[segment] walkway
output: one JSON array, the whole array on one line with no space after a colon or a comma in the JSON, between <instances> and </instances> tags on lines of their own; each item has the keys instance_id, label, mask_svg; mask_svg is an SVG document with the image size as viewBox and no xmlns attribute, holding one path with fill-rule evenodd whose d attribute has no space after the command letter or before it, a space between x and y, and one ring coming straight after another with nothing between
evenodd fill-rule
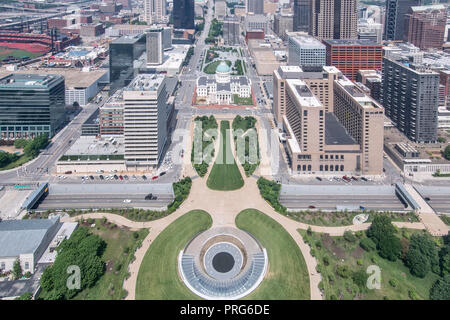
<instances>
[{"instance_id":1,"label":"walkway","mask_svg":"<svg viewBox=\"0 0 450 320\"><path fill-rule=\"evenodd\" d=\"M318 286L321 280L321 274L316 272L317 261L310 253L310 249L299 234L298 229L306 230L310 227L313 232L327 233L333 236L342 236L346 230L356 231L365 230L369 227L370 223L338 227L314 226L295 221L278 213L260 196L255 177L246 177L242 166L238 165L244 180L244 186L238 190L225 192L212 190L207 187L206 182L212 167L211 164L204 178L193 179L190 194L177 211L163 218L154 221L144 222L134 222L118 215L106 213L91 213L69 218L70 222L82 218L98 218L105 217L112 222L135 229L144 228L150 228L150 233L144 240L141 248L136 251L136 258L129 266L130 277L124 281L124 288L128 293L127 300L134 300L138 272L144 256L153 240L171 223L182 215L192 210L203 210L209 213L213 220L213 227L228 226L235 227L235 218L242 211L246 209L256 209L266 214L281 224L297 243L304 257L310 277L310 296L312 300L321 300L322 296ZM393 223L399 227L419 229L425 228L422 223L404 223ZM184 170L185 174L194 172L191 167ZM185 156L190 159L190 148ZM221 139L217 139L216 144L216 149ZM221 120L227 117L216 117ZM216 157L219 152L214 152ZM229 140L234 144L233 139ZM233 153L235 150L232 144Z\"/></svg>"},{"instance_id":2,"label":"walkway","mask_svg":"<svg viewBox=\"0 0 450 320\"><path fill-rule=\"evenodd\" d=\"M418 215L420 219L427 229L431 235L436 236L443 236L447 235L450 230L450 227L446 225L429 205L422 197L414 187L410 184L404 184L405 189L411 196L416 201L420 208L418 211Z\"/></svg>"}]
</instances>

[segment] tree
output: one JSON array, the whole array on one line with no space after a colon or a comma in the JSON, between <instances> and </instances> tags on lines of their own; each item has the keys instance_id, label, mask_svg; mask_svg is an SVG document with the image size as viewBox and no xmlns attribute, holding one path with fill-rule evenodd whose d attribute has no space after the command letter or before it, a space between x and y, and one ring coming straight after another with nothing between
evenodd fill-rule
<instances>
[{"instance_id":1,"label":"tree","mask_svg":"<svg viewBox=\"0 0 450 320\"><path fill-rule=\"evenodd\" d=\"M423 278L432 269L434 272L439 273L439 257L437 249L435 244L431 238L426 234L415 234L410 238L409 248L405 260L406 265L409 267L411 273L416 276Z\"/></svg>"},{"instance_id":2,"label":"tree","mask_svg":"<svg viewBox=\"0 0 450 320\"><path fill-rule=\"evenodd\" d=\"M448 160L450 160L450 145L446 146L446 147L444 151L444 157Z\"/></svg>"},{"instance_id":3,"label":"tree","mask_svg":"<svg viewBox=\"0 0 450 320\"><path fill-rule=\"evenodd\" d=\"M14 277L16 280L22 277L22 269L20 264L20 260L18 259L16 259L13 265L13 273Z\"/></svg>"},{"instance_id":4,"label":"tree","mask_svg":"<svg viewBox=\"0 0 450 320\"><path fill-rule=\"evenodd\" d=\"M450 244L445 244L447 245L443 246L439 253L439 262L441 274L443 276L450 275Z\"/></svg>"},{"instance_id":5,"label":"tree","mask_svg":"<svg viewBox=\"0 0 450 320\"><path fill-rule=\"evenodd\" d=\"M383 237L387 237L394 234L395 232L395 227L393 226L389 217L385 215L377 215L374 219L371 225L367 231L367 236L370 238L378 245L378 243Z\"/></svg>"},{"instance_id":6,"label":"tree","mask_svg":"<svg viewBox=\"0 0 450 320\"><path fill-rule=\"evenodd\" d=\"M450 275L447 275L443 278L439 279L435 282L430 290L430 299L433 300L450 300Z\"/></svg>"},{"instance_id":7,"label":"tree","mask_svg":"<svg viewBox=\"0 0 450 320\"><path fill-rule=\"evenodd\" d=\"M364 238L360 240L360 247L367 251L371 251L376 249L376 244L369 238Z\"/></svg>"},{"instance_id":8,"label":"tree","mask_svg":"<svg viewBox=\"0 0 450 320\"><path fill-rule=\"evenodd\" d=\"M392 234L385 237L382 237L378 243L378 252L380 256L387 259L391 261L396 261L399 256L400 256L402 248L400 240L394 235Z\"/></svg>"},{"instance_id":9,"label":"tree","mask_svg":"<svg viewBox=\"0 0 450 320\"><path fill-rule=\"evenodd\" d=\"M420 252L420 250L416 248L413 248L408 251L406 258L406 263L410 270L411 274L421 278L425 277L427 275L431 268L429 259L424 255Z\"/></svg>"}]
</instances>

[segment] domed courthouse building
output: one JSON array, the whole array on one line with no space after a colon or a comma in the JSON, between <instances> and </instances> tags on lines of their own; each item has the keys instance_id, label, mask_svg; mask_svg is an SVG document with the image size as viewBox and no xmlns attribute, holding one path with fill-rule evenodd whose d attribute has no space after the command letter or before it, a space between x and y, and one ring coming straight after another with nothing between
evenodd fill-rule
<instances>
[{"instance_id":1,"label":"domed courthouse building","mask_svg":"<svg viewBox=\"0 0 450 320\"><path fill-rule=\"evenodd\" d=\"M251 84L249 80L246 76L231 76L231 69L225 61L223 61L217 66L215 74L213 77L202 76L197 79L197 86L196 91L197 97L197 101L209 104L235 104L234 97L236 95L240 98L247 98L251 97Z\"/></svg>"}]
</instances>

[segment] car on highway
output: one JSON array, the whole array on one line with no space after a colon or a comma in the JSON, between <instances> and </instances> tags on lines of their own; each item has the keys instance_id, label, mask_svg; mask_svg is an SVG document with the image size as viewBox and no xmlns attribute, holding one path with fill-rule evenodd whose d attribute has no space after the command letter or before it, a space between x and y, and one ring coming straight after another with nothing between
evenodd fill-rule
<instances>
[{"instance_id":1,"label":"car on highway","mask_svg":"<svg viewBox=\"0 0 450 320\"><path fill-rule=\"evenodd\" d=\"M120 175L119 178L121 180L123 180L124 179L122 175Z\"/></svg>"},{"instance_id":2,"label":"car on highway","mask_svg":"<svg viewBox=\"0 0 450 320\"><path fill-rule=\"evenodd\" d=\"M309 205L308 208L310 209L314 209L317 208L313 205Z\"/></svg>"},{"instance_id":3,"label":"car on highway","mask_svg":"<svg viewBox=\"0 0 450 320\"><path fill-rule=\"evenodd\" d=\"M424 199L425 201L429 201L432 200L428 197L425 197Z\"/></svg>"},{"instance_id":4,"label":"car on highway","mask_svg":"<svg viewBox=\"0 0 450 320\"><path fill-rule=\"evenodd\" d=\"M154 176L153 175L152 180L154 180L158 179L158 176Z\"/></svg>"},{"instance_id":5,"label":"car on highway","mask_svg":"<svg viewBox=\"0 0 450 320\"><path fill-rule=\"evenodd\" d=\"M322 181L322 178L318 177L315 178L319 181Z\"/></svg>"},{"instance_id":6,"label":"car on highway","mask_svg":"<svg viewBox=\"0 0 450 320\"><path fill-rule=\"evenodd\" d=\"M149 194L145 197L145 200L157 200L157 196L156 196L151 193Z\"/></svg>"},{"instance_id":7,"label":"car on highway","mask_svg":"<svg viewBox=\"0 0 450 320\"><path fill-rule=\"evenodd\" d=\"M127 203L131 203L131 200L130 199L126 199L122 202Z\"/></svg>"}]
</instances>

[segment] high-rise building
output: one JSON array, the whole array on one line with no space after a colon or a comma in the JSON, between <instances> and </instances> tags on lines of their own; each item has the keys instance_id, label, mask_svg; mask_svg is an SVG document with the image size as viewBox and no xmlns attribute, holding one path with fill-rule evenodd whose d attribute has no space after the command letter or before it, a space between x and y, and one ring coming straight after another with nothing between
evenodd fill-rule
<instances>
[{"instance_id":1,"label":"high-rise building","mask_svg":"<svg viewBox=\"0 0 450 320\"><path fill-rule=\"evenodd\" d=\"M386 0L385 18L384 39L387 40L403 40L403 36L405 25L404 21L405 17L408 12L410 7L419 5L420 0Z\"/></svg>"},{"instance_id":2,"label":"high-rise building","mask_svg":"<svg viewBox=\"0 0 450 320\"><path fill-rule=\"evenodd\" d=\"M300 66L304 71L309 71L322 70L322 68L326 63L326 49L325 45L315 38L306 34L296 33L288 33L288 64Z\"/></svg>"},{"instance_id":3,"label":"high-rise building","mask_svg":"<svg viewBox=\"0 0 450 320\"><path fill-rule=\"evenodd\" d=\"M11 74L0 79L0 131L1 139L33 138L38 135L43 134L47 134L49 138L53 137L56 132L63 124L65 120L65 83L64 79L61 75L45 74Z\"/></svg>"},{"instance_id":4,"label":"high-rise building","mask_svg":"<svg viewBox=\"0 0 450 320\"><path fill-rule=\"evenodd\" d=\"M383 147L384 109L372 99L366 95L352 82L340 74L335 67L324 67L324 76L327 72L326 68L331 68L328 73L331 77L332 96L333 112L327 112L322 102L317 96L310 83L306 81L317 75L314 73L302 72L301 68L294 66L283 66L274 72L274 105L281 101L283 110L273 110L282 123L277 125L285 130L287 153L292 172L299 174L333 174L340 173L381 174L383 167Z\"/></svg>"},{"instance_id":5,"label":"high-rise building","mask_svg":"<svg viewBox=\"0 0 450 320\"><path fill-rule=\"evenodd\" d=\"M239 20L237 17L233 16L228 16L224 18L223 27L223 34L224 44L233 46L234 45L238 45L239 43L240 29L240 25Z\"/></svg>"},{"instance_id":6,"label":"high-rise building","mask_svg":"<svg viewBox=\"0 0 450 320\"><path fill-rule=\"evenodd\" d=\"M146 35L147 39L146 40L147 62L148 65L159 65L163 63L163 29L158 27L154 28L147 29Z\"/></svg>"},{"instance_id":7,"label":"high-rise building","mask_svg":"<svg viewBox=\"0 0 450 320\"><path fill-rule=\"evenodd\" d=\"M326 39L357 39L357 0L313 0L312 3L311 13L310 34L311 34L321 40Z\"/></svg>"},{"instance_id":8,"label":"high-rise building","mask_svg":"<svg viewBox=\"0 0 450 320\"><path fill-rule=\"evenodd\" d=\"M173 23L175 29L195 29L194 18L194 0L176 0L173 4Z\"/></svg>"},{"instance_id":9,"label":"high-rise building","mask_svg":"<svg viewBox=\"0 0 450 320\"><path fill-rule=\"evenodd\" d=\"M269 25L269 20L267 16L260 14L251 14L246 16L245 20L246 30L264 30L265 35L266 34L268 33Z\"/></svg>"},{"instance_id":10,"label":"high-rise building","mask_svg":"<svg viewBox=\"0 0 450 320\"><path fill-rule=\"evenodd\" d=\"M284 14L277 14L274 16L273 29L276 34L283 40L287 40L287 36L286 33L288 32L292 32L293 30L293 15L291 14L286 14L282 13Z\"/></svg>"},{"instance_id":11,"label":"high-rise building","mask_svg":"<svg viewBox=\"0 0 450 320\"><path fill-rule=\"evenodd\" d=\"M140 74L123 90L124 110L124 135L125 153L124 157L126 166L136 169L148 169L157 166L167 140L167 99L168 94L166 88L165 77L161 75L152 74Z\"/></svg>"},{"instance_id":12,"label":"high-rise building","mask_svg":"<svg viewBox=\"0 0 450 320\"><path fill-rule=\"evenodd\" d=\"M247 0L247 13L260 14L264 14L264 0Z\"/></svg>"},{"instance_id":13,"label":"high-rise building","mask_svg":"<svg viewBox=\"0 0 450 320\"><path fill-rule=\"evenodd\" d=\"M403 35L404 40L413 44L423 50L431 48L441 49L444 41L444 37L447 18L447 11L444 5L431 5L429 6L419 6L411 7L408 13L405 17L405 31Z\"/></svg>"},{"instance_id":14,"label":"high-rise building","mask_svg":"<svg viewBox=\"0 0 450 320\"><path fill-rule=\"evenodd\" d=\"M214 4L215 8L214 13L215 18L217 18L217 20L222 21L227 14L227 4L225 0L216 0Z\"/></svg>"},{"instance_id":15,"label":"high-rise building","mask_svg":"<svg viewBox=\"0 0 450 320\"><path fill-rule=\"evenodd\" d=\"M313 0L294 0L294 4L293 27L293 31L310 32L311 16L311 8Z\"/></svg>"},{"instance_id":16,"label":"high-rise building","mask_svg":"<svg viewBox=\"0 0 450 320\"><path fill-rule=\"evenodd\" d=\"M167 21L166 10L166 0L145 0L144 3L144 16L145 20L149 25L157 23L163 23Z\"/></svg>"},{"instance_id":17,"label":"high-rise building","mask_svg":"<svg viewBox=\"0 0 450 320\"><path fill-rule=\"evenodd\" d=\"M411 63L410 60L400 57L391 57L389 58L383 57L383 78L382 82L383 86L382 92L383 102L387 115L401 132L402 132L410 139L416 142L433 142L437 140L437 126L439 78L439 74L435 72L423 65Z\"/></svg>"},{"instance_id":18,"label":"high-rise building","mask_svg":"<svg viewBox=\"0 0 450 320\"><path fill-rule=\"evenodd\" d=\"M173 48L172 47L172 29L169 27L163 27L162 35L163 39L162 38L163 44L163 49L166 50Z\"/></svg>"},{"instance_id":19,"label":"high-rise building","mask_svg":"<svg viewBox=\"0 0 450 320\"><path fill-rule=\"evenodd\" d=\"M144 33L132 36L124 36L113 41L109 46L109 67L110 73L111 91L113 92L118 88L122 88L129 84L129 82L134 78L134 71L133 66L134 60L138 59L146 49L146 37Z\"/></svg>"},{"instance_id":20,"label":"high-rise building","mask_svg":"<svg viewBox=\"0 0 450 320\"><path fill-rule=\"evenodd\" d=\"M382 58L383 52L382 45L376 43L369 40L326 40L324 43L326 47L326 65L336 67L348 78L353 81L356 80L358 71L362 69L373 69L382 71Z\"/></svg>"},{"instance_id":21,"label":"high-rise building","mask_svg":"<svg viewBox=\"0 0 450 320\"><path fill-rule=\"evenodd\" d=\"M383 159L381 156L383 152L384 111L383 107L361 91L352 81L344 78L336 80L334 84L334 108L333 112L336 117L353 139L360 145L361 155L360 163L359 163L362 174L380 174L383 170Z\"/></svg>"}]
</instances>

